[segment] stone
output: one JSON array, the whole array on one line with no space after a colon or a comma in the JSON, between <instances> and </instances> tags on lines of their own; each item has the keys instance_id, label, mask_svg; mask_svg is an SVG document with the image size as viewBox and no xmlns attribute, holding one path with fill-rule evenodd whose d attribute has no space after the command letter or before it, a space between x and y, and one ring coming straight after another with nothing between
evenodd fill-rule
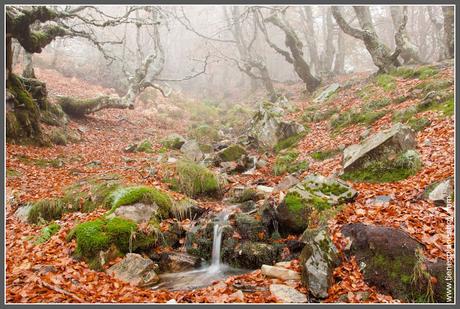
<instances>
[{"instance_id":1,"label":"stone","mask_svg":"<svg viewBox=\"0 0 460 309\"><path fill-rule=\"evenodd\" d=\"M309 237L305 237L305 232L302 239L305 243L305 246L300 255L301 277L303 285L307 287L312 295L317 298L328 298L328 290L333 282L333 269L338 266L340 261L338 255L338 251L324 228L310 234Z\"/></svg>"},{"instance_id":2,"label":"stone","mask_svg":"<svg viewBox=\"0 0 460 309\"><path fill-rule=\"evenodd\" d=\"M277 218L280 224L280 229L289 232L294 232L301 233L307 228L310 222L310 217L313 212L322 213L329 210L338 205L355 200L357 192L346 183L334 177L325 177L321 175L316 175L312 174L304 178L304 180L288 190L284 199L277 209Z\"/></svg>"},{"instance_id":3,"label":"stone","mask_svg":"<svg viewBox=\"0 0 460 309\"><path fill-rule=\"evenodd\" d=\"M274 189L273 187L264 186L262 185L258 185L256 188L256 190L264 193L272 193Z\"/></svg>"},{"instance_id":4,"label":"stone","mask_svg":"<svg viewBox=\"0 0 460 309\"><path fill-rule=\"evenodd\" d=\"M154 272L155 264L149 259L143 258L141 255L133 253L128 253L120 262L114 265L107 270L108 274L120 280L128 283L135 286L142 287L147 287L153 285L159 281L159 276Z\"/></svg>"},{"instance_id":5,"label":"stone","mask_svg":"<svg viewBox=\"0 0 460 309\"><path fill-rule=\"evenodd\" d=\"M257 220L253 216L246 214L241 213L235 215L236 229L237 231L244 240L248 239L252 241L259 241L264 240L268 237L268 232L265 228L262 222Z\"/></svg>"},{"instance_id":6,"label":"stone","mask_svg":"<svg viewBox=\"0 0 460 309\"><path fill-rule=\"evenodd\" d=\"M262 274L266 276L280 279L285 280L300 280L300 273L297 272L283 267L272 266L268 265L262 265L261 270Z\"/></svg>"},{"instance_id":7,"label":"stone","mask_svg":"<svg viewBox=\"0 0 460 309\"><path fill-rule=\"evenodd\" d=\"M367 204L378 205L380 205L388 203L392 200L392 198L391 196L383 195L378 195L373 198L366 201Z\"/></svg>"},{"instance_id":8,"label":"stone","mask_svg":"<svg viewBox=\"0 0 460 309\"><path fill-rule=\"evenodd\" d=\"M431 192L424 194L428 196L428 200L432 201L435 205L440 206L446 206L448 202L448 200L451 196L453 193L454 188L453 181L450 177L449 179L443 181L436 184L435 185ZM453 203L452 199L450 202Z\"/></svg>"},{"instance_id":9,"label":"stone","mask_svg":"<svg viewBox=\"0 0 460 309\"><path fill-rule=\"evenodd\" d=\"M177 162L179 160L176 158L172 157L168 157L167 162L169 164L173 164Z\"/></svg>"},{"instance_id":10,"label":"stone","mask_svg":"<svg viewBox=\"0 0 460 309\"><path fill-rule=\"evenodd\" d=\"M305 131L305 128L300 124L296 122L283 120L281 117L284 112L282 108L278 107L271 103L265 102L259 106L259 109L253 117L249 126L247 134L247 138L253 145L264 148L273 149L277 143L288 138L299 134Z\"/></svg>"},{"instance_id":11,"label":"stone","mask_svg":"<svg viewBox=\"0 0 460 309\"><path fill-rule=\"evenodd\" d=\"M231 173L236 171L238 167L238 163L234 161L230 161L228 162L220 162L219 165L224 173Z\"/></svg>"},{"instance_id":12,"label":"stone","mask_svg":"<svg viewBox=\"0 0 460 309\"><path fill-rule=\"evenodd\" d=\"M156 213L159 208L156 204L150 205L145 204L141 203L136 203L131 205L124 205L120 206L111 214L106 217L110 218L115 217L119 217L130 220L134 221L138 224L140 223L147 222L151 219L152 215Z\"/></svg>"},{"instance_id":13,"label":"stone","mask_svg":"<svg viewBox=\"0 0 460 309\"><path fill-rule=\"evenodd\" d=\"M286 190L292 187L300 182L299 179L298 179L292 175L288 175L279 183L274 187L274 192L277 192Z\"/></svg>"},{"instance_id":14,"label":"stone","mask_svg":"<svg viewBox=\"0 0 460 309\"><path fill-rule=\"evenodd\" d=\"M199 162L203 159L204 155L201 150L198 143L194 140L190 140L190 141L185 142L180 149L181 152L184 153L185 157L190 160L195 162Z\"/></svg>"},{"instance_id":15,"label":"stone","mask_svg":"<svg viewBox=\"0 0 460 309\"><path fill-rule=\"evenodd\" d=\"M244 302L244 294L241 290L237 290L237 291L229 295L229 298L234 302Z\"/></svg>"},{"instance_id":16,"label":"stone","mask_svg":"<svg viewBox=\"0 0 460 309\"><path fill-rule=\"evenodd\" d=\"M388 294L405 302L447 302L447 264L445 260L439 259L435 262L428 261L423 255L423 246L405 232L399 229L374 225L367 225L359 223L345 225L341 231L344 236L350 238L351 242L349 249L344 252L348 257L355 256L357 261L361 266L364 279L369 285L375 286L380 293ZM427 288L429 284L433 292L431 301L427 296ZM433 276L437 280L431 280Z\"/></svg>"},{"instance_id":17,"label":"stone","mask_svg":"<svg viewBox=\"0 0 460 309\"><path fill-rule=\"evenodd\" d=\"M33 205L29 204L23 206L21 206L16 210L15 215L21 222L27 223L28 222L28 218L31 208L32 210Z\"/></svg>"},{"instance_id":18,"label":"stone","mask_svg":"<svg viewBox=\"0 0 460 309\"><path fill-rule=\"evenodd\" d=\"M161 144L165 147L172 149L180 149L182 146L186 141L186 139L182 136L176 133L172 133L166 137L161 141Z\"/></svg>"},{"instance_id":19,"label":"stone","mask_svg":"<svg viewBox=\"0 0 460 309\"><path fill-rule=\"evenodd\" d=\"M279 253L278 248L273 245L261 242L243 241L240 246L236 246L236 242L233 251L223 254L223 261L235 267L250 269L256 269L260 268L264 264L274 264L279 257Z\"/></svg>"},{"instance_id":20,"label":"stone","mask_svg":"<svg viewBox=\"0 0 460 309\"><path fill-rule=\"evenodd\" d=\"M201 259L197 257L190 255L186 253L174 252L165 252L160 255L160 259L159 263L160 271L165 272L180 272L190 270L197 268L201 266Z\"/></svg>"},{"instance_id":21,"label":"stone","mask_svg":"<svg viewBox=\"0 0 460 309\"><path fill-rule=\"evenodd\" d=\"M244 155L247 154L246 150L242 147L240 145L234 144L228 147L221 150L216 154L216 158L221 162L224 162L235 161L239 159Z\"/></svg>"},{"instance_id":22,"label":"stone","mask_svg":"<svg viewBox=\"0 0 460 309\"><path fill-rule=\"evenodd\" d=\"M360 169L364 167L368 161L380 160L384 158L402 153L408 150L412 150L416 148L415 132L407 126L397 123L390 128L379 132L367 138L360 145L354 144L344 149L343 156L343 166L344 172L352 171L356 169Z\"/></svg>"},{"instance_id":23,"label":"stone","mask_svg":"<svg viewBox=\"0 0 460 309\"><path fill-rule=\"evenodd\" d=\"M290 266L291 266L291 261L287 261L283 262L278 262L274 265L278 267L282 267L286 268Z\"/></svg>"},{"instance_id":24,"label":"stone","mask_svg":"<svg viewBox=\"0 0 460 309\"><path fill-rule=\"evenodd\" d=\"M295 289L295 288L280 284L271 284L269 288L270 291L272 295L276 298L278 302L285 303L307 303L308 301L307 296Z\"/></svg>"},{"instance_id":25,"label":"stone","mask_svg":"<svg viewBox=\"0 0 460 309\"><path fill-rule=\"evenodd\" d=\"M324 90L319 96L314 99L314 103L322 103L325 101L334 93L340 88L340 85L337 83L333 83Z\"/></svg>"},{"instance_id":26,"label":"stone","mask_svg":"<svg viewBox=\"0 0 460 309\"><path fill-rule=\"evenodd\" d=\"M261 159L257 161L256 164L256 168L262 168L266 166L267 166L268 162L266 160L262 159Z\"/></svg>"}]
</instances>

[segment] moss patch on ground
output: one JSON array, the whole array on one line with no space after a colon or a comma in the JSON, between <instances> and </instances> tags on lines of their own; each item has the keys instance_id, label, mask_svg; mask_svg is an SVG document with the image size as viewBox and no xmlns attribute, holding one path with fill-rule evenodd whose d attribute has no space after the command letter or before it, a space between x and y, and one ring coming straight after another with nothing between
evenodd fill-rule
<instances>
[{"instance_id":1,"label":"moss patch on ground","mask_svg":"<svg viewBox=\"0 0 460 309\"><path fill-rule=\"evenodd\" d=\"M384 89L384 91L389 92L394 90L395 88L396 90L396 81L394 77L388 74L380 74L376 76L375 81L377 85Z\"/></svg>"},{"instance_id":2,"label":"moss patch on ground","mask_svg":"<svg viewBox=\"0 0 460 309\"><path fill-rule=\"evenodd\" d=\"M56 223L51 223L45 227L40 231L40 235L37 238L35 242L35 244L41 244L46 242L55 234L60 230L60 225Z\"/></svg>"},{"instance_id":3,"label":"moss patch on ground","mask_svg":"<svg viewBox=\"0 0 460 309\"><path fill-rule=\"evenodd\" d=\"M218 194L220 188L218 179L216 175L211 171L205 167L195 163L188 161L179 161L176 166L178 178L178 185L181 191L190 197L194 197L205 194L210 195L214 195Z\"/></svg>"},{"instance_id":4,"label":"moss patch on ground","mask_svg":"<svg viewBox=\"0 0 460 309\"><path fill-rule=\"evenodd\" d=\"M396 76L402 77L407 79L410 78L418 78L422 80L426 79L435 75L439 73L439 70L433 67L429 66L413 67L408 67L402 66L395 69L390 72L391 75Z\"/></svg>"},{"instance_id":5,"label":"moss patch on ground","mask_svg":"<svg viewBox=\"0 0 460 309\"><path fill-rule=\"evenodd\" d=\"M218 156L221 161L225 162L238 160L242 155L246 154L246 150L242 147L239 145L230 145L230 146L224 149L218 153Z\"/></svg>"},{"instance_id":6,"label":"moss patch on ground","mask_svg":"<svg viewBox=\"0 0 460 309\"><path fill-rule=\"evenodd\" d=\"M302 172L308 169L308 162L302 160L298 160L299 153L295 151L291 151L284 153L280 154L276 157L275 162L273 169L275 176L281 175L287 172L287 173Z\"/></svg>"},{"instance_id":7,"label":"moss patch on ground","mask_svg":"<svg viewBox=\"0 0 460 309\"><path fill-rule=\"evenodd\" d=\"M277 153L284 149L290 148L298 144L299 141L306 135L306 131L303 132L285 139L280 141L275 145L274 149L276 153Z\"/></svg>"},{"instance_id":8,"label":"moss patch on ground","mask_svg":"<svg viewBox=\"0 0 460 309\"><path fill-rule=\"evenodd\" d=\"M326 150L322 150L314 152L311 155L312 158L319 161L322 161L333 157L339 153L340 153L340 150L338 149L330 149Z\"/></svg>"}]
</instances>

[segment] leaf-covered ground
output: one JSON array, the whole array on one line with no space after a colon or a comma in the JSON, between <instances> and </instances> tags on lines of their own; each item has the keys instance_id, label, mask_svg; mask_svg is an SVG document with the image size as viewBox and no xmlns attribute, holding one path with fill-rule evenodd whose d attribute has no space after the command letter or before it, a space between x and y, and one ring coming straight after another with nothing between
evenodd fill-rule
<instances>
[{"instance_id":1,"label":"leaf-covered ground","mask_svg":"<svg viewBox=\"0 0 460 309\"><path fill-rule=\"evenodd\" d=\"M160 139L169 133L186 133L188 119L172 120L159 119L156 113L142 112L136 110L105 110L84 119L70 121L69 126L81 132L84 140L80 143L45 148L7 144L7 171L6 238L6 302L130 302L165 302L173 298L178 302L242 302L235 286L252 286L256 291L244 292L244 302L275 302L268 289L269 285L281 280L266 278L258 271L226 279L207 288L191 291L170 292L164 290L154 291L132 287L101 272L91 271L85 263L73 260L70 255L75 246L75 241L67 243L64 238L75 223L93 219L101 214L101 209L90 213L68 213L59 221L62 229L43 245L35 245L31 239L39 233L41 227L19 222L13 214L18 205L47 197L60 196L64 187L84 177L97 174L117 173L123 176L126 182L151 185L167 190L168 186L162 182L162 170L154 176L149 176L148 169L159 166L157 160ZM443 208L417 198L429 184L454 175L454 116L446 116L440 111L428 110L416 115L430 119L431 124L417 134L417 149L421 155L423 167L417 174L399 182L374 184L353 182L353 187L359 191L358 199L344 208L329 224L335 244L341 249L347 244L339 232L341 225L354 222L372 223L401 228L425 245L427 258L445 258L453 240L446 237L447 221L453 214L453 209ZM340 151L332 157L319 162L310 155L317 150L335 149L342 144L347 146L357 142L366 127L355 124L333 133L327 119L307 124L311 131L296 145L301 157L311 163L304 175L314 172L329 176L340 171L342 155ZM399 302L389 296L380 294L373 288L365 284L356 261L352 259L341 264L334 272L335 283L331 288L327 302ZM319 109L326 110L336 106L342 112L370 101L383 98L393 99L408 94L409 90L424 81L414 78L395 77L393 90L388 91L374 85L365 101L359 94L371 81L357 75L347 78L359 81L340 92ZM55 71L42 69L36 72L39 78L46 82L51 96L58 94L88 97L113 91L62 76ZM255 174L231 176L231 186L249 184L262 179L272 186L280 181L283 176L273 176L271 168L275 157L271 155L268 166L257 170ZM370 125L372 134L390 125L393 112L419 103L421 99L408 99L401 103L388 104L385 108L385 115ZM147 138L154 143L154 153L127 153L123 151L126 146ZM295 102L299 110L286 117L299 120L312 103L310 99L301 99L299 95ZM369 204L368 200L378 195L389 195L393 197L391 202L379 205ZM223 205L218 201L200 201L203 207L218 210ZM453 79L453 73L450 67L439 72L436 78ZM307 292L301 285L295 285L300 292ZM299 87L292 87L291 92L300 92ZM296 260L292 267L299 268ZM179 193L170 192L179 198Z\"/></svg>"}]
</instances>

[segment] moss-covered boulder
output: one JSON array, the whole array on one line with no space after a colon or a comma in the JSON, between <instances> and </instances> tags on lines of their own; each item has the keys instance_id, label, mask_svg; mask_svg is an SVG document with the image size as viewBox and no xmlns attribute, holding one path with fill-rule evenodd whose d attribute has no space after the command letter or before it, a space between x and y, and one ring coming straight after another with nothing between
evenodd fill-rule
<instances>
[{"instance_id":1,"label":"moss-covered boulder","mask_svg":"<svg viewBox=\"0 0 460 309\"><path fill-rule=\"evenodd\" d=\"M367 283L377 288L381 293L388 294L405 302L448 302L447 295L454 295L454 286L453 277L448 274L446 260L438 259L436 263L428 261L423 255L423 246L403 231L394 228L357 223L347 225L342 228L342 234L351 239L351 247L346 253L349 257L354 255L362 266L364 278Z\"/></svg>"},{"instance_id":2,"label":"moss-covered boulder","mask_svg":"<svg viewBox=\"0 0 460 309\"><path fill-rule=\"evenodd\" d=\"M178 185L181 191L190 197L195 197L201 195L218 195L220 187L218 178L214 173L205 167L201 165L188 161L179 161L176 165L177 172L178 178Z\"/></svg>"},{"instance_id":3,"label":"moss-covered boulder","mask_svg":"<svg viewBox=\"0 0 460 309\"><path fill-rule=\"evenodd\" d=\"M332 214L331 210L335 208L339 205L352 200L356 197L357 192L345 183L332 177L328 178L320 175L309 175L301 182L289 189L284 199L277 209L277 215L281 230L300 233L304 231L309 225L314 225L325 224L329 218L323 214Z\"/></svg>"},{"instance_id":4,"label":"moss-covered boulder","mask_svg":"<svg viewBox=\"0 0 460 309\"><path fill-rule=\"evenodd\" d=\"M260 220L258 220L253 216L246 214L236 214L234 220L235 218L235 227L237 232L238 232L242 239L245 239L253 241L263 241L269 239L268 231Z\"/></svg>"},{"instance_id":5,"label":"moss-covered boulder","mask_svg":"<svg viewBox=\"0 0 460 309\"><path fill-rule=\"evenodd\" d=\"M263 265L272 265L279 260L281 251L280 247L276 245L260 242L245 241L236 245L235 245L233 250L229 250L223 254L223 261L235 267L246 269L255 269L259 268Z\"/></svg>"},{"instance_id":6,"label":"moss-covered boulder","mask_svg":"<svg viewBox=\"0 0 460 309\"><path fill-rule=\"evenodd\" d=\"M180 150L184 155L186 159L194 162L198 162L204 159L204 155L202 150L201 150L200 146L196 140L190 140L186 142L181 146Z\"/></svg>"},{"instance_id":7,"label":"moss-covered boulder","mask_svg":"<svg viewBox=\"0 0 460 309\"><path fill-rule=\"evenodd\" d=\"M162 145L167 148L172 149L180 149L181 147L186 141L184 137L176 133L173 133L164 138L161 142Z\"/></svg>"},{"instance_id":8,"label":"moss-covered boulder","mask_svg":"<svg viewBox=\"0 0 460 309\"><path fill-rule=\"evenodd\" d=\"M99 269L101 265L100 255L101 251L108 250L113 244L121 253L134 252L138 250L144 250L153 247L159 239L158 235L154 230L147 232L143 229L142 231L138 230L137 224L133 221L117 217L109 219L101 218L92 221L88 221L80 224L70 231L67 239L70 240L75 238L77 243L75 254L76 257L85 259L89 264L92 269Z\"/></svg>"},{"instance_id":9,"label":"moss-covered boulder","mask_svg":"<svg viewBox=\"0 0 460 309\"><path fill-rule=\"evenodd\" d=\"M306 286L314 297L319 299L328 297L328 289L333 283L333 270L338 266L340 261L338 255L338 251L324 228L322 229L311 232L307 230L302 236L301 240L306 244L300 255L301 279L304 286Z\"/></svg>"},{"instance_id":10,"label":"moss-covered boulder","mask_svg":"<svg viewBox=\"0 0 460 309\"><path fill-rule=\"evenodd\" d=\"M37 224L50 221L57 220L61 218L65 211L66 206L61 199L54 198L52 199L45 199L32 203L31 207L28 211L27 217L27 221L30 223Z\"/></svg>"},{"instance_id":11,"label":"moss-covered boulder","mask_svg":"<svg viewBox=\"0 0 460 309\"><path fill-rule=\"evenodd\" d=\"M414 174L421 167L421 162L417 152L415 151L416 143L414 131L408 127L398 123L389 129L381 131L367 138L360 145L351 145L344 150L344 154L343 163L344 173L340 178L358 181L380 182L393 181L398 181Z\"/></svg>"},{"instance_id":12,"label":"moss-covered boulder","mask_svg":"<svg viewBox=\"0 0 460 309\"><path fill-rule=\"evenodd\" d=\"M219 135L218 131L214 128L208 125L201 125L193 129L190 133L190 137L201 143L208 143L217 141L219 139Z\"/></svg>"},{"instance_id":13,"label":"moss-covered boulder","mask_svg":"<svg viewBox=\"0 0 460 309\"><path fill-rule=\"evenodd\" d=\"M224 162L235 161L239 159L244 155L248 153L246 151L242 146L235 144L223 149L216 154L216 158L221 162Z\"/></svg>"}]
</instances>

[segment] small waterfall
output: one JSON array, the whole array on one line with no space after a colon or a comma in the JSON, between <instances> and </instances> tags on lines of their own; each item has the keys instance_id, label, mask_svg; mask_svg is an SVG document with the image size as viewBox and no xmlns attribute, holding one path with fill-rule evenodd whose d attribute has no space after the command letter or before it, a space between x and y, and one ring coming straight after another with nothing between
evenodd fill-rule
<instances>
[{"instance_id":1,"label":"small waterfall","mask_svg":"<svg viewBox=\"0 0 460 309\"><path fill-rule=\"evenodd\" d=\"M216 221L213 228L213 244L212 249L210 271L218 272L220 270L221 260L221 254L222 234L224 225L227 223L228 218L231 213L232 207L228 207L230 208L225 209L219 213L216 217Z\"/></svg>"}]
</instances>

